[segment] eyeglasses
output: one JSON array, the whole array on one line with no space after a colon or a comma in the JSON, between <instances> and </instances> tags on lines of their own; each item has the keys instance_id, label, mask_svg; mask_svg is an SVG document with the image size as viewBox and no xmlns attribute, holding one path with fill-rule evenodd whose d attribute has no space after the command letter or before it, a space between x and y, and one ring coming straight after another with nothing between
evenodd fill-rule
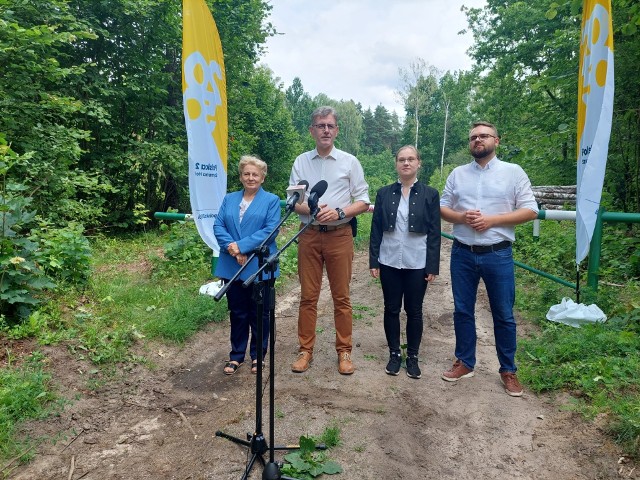
<instances>
[{"instance_id":1,"label":"eyeglasses","mask_svg":"<svg viewBox=\"0 0 640 480\"><path fill-rule=\"evenodd\" d=\"M315 127L317 129L322 131L326 129L325 128L330 130L331 131L332 131L337 128L337 125L333 124L314 124L313 127Z\"/></svg>"},{"instance_id":2,"label":"eyeglasses","mask_svg":"<svg viewBox=\"0 0 640 480\"><path fill-rule=\"evenodd\" d=\"M497 138L499 137L489 134L480 134L478 135L473 135L469 137L469 141L471 142L475 141L479 139L482 140L486 140L489 138Z\"/></svg>"},{"instance_id":3,"label":"eyeglasses","mask_svg":"<svg viewBox=\"0 0 640 480\"><path fill-rule=\"evenodd\" d=\"M413 163L417 161L418 159L415 157L410 157L404 158L402 157L397 159L397 163Z\"/></svg>"}]
</instances>

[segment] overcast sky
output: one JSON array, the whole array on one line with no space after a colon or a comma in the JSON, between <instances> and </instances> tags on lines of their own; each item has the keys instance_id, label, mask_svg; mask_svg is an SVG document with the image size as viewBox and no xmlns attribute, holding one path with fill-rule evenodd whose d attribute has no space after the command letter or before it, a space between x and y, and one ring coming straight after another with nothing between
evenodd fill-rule
<instances>
[{"instance_id":1,"label":"overcast sky","mask_svg":"<svg viewBox=\"0 0 640 480\"><path fill-rule=\"evenodd\" d=\"M485 0L337 0L325 1L303 0L272 0L273 9L269 20L281 34L268 39L267 51L262 60L284 84L286 90L296 76L300 78L305 91L314 97L321 92L336 100L353 100L373 109L380 104L404 117L403 108L395 93L400 86L399 68L409 69L410 63L419 57L442 71L468 70L472 63L466 53L473 39L470 34L458 35L467 25L465 16L460 10L460 6L479 7L484 6Z\"/></svg>"}]
</instances>

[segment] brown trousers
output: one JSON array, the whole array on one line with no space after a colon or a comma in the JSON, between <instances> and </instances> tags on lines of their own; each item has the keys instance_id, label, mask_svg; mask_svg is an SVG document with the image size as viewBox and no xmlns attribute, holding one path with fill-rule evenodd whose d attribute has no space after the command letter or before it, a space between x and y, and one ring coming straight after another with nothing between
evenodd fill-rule
<instances>
[{"instance_id":1,"label":"brown trousers","mask_svg":"<svg viewBox=\"0 0 640 480\"><path fill-rule=\"evenodd\" d=\"M336 350L339 354L343 352L352 352L352 309L350 299L350 282L352 274L352 264L354 253L352 232L350 228L342 228L334 231L322 232L309 228L299 237L298 254L298 271L301 288L298 323L298 332L300 351L313 352L316 336L317 305L321 289L324 266L326 269L334 306L334 318L336 333Z\"/></svg>"}]
</instances>

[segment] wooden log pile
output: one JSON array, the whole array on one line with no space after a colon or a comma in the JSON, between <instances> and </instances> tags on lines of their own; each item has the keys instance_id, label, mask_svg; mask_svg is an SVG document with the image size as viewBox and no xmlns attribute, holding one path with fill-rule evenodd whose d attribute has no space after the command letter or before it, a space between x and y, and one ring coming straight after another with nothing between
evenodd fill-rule
<instances>
[{"instance_id":1,"label":"wooden log pile","mask_svg":"<svg viewBox=\"0 0 640 480\"><path fill-rule=\"evenodd\" d=\"M573 207L575 210L576 198L576 185L569 186L534 186L532 187L535 198L541 208L547 210L562 210L566 207Z\"/></svg>"}]
</instances>

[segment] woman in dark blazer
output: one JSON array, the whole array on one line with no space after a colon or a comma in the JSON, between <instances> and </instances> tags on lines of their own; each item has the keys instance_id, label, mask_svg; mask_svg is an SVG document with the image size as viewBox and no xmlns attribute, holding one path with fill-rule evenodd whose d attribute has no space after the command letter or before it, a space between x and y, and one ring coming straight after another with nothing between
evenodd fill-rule
<instances>
[{"instance_id":1,"label":"woman in dark blazer","mask_svg":"<svg viewBox=\"0 0 640 480\"><path fill-rule=\"evenodd\" d=\"M406 373L411 378L421 378L421 372L417 362L423 329L422 306L428 283L433 281L439 273L440 253L440 222L439 195L437 190L418 181L417 176L421 164L419 154L413 146L407 145L399 149L396 155L395 164L399 179L396 183L383 187L377 192L371 228L369 262L371 275L375 278L380 278L384 301L384 327L390 353L390 358L385 370L388 375L398 375L401 366L400 325L400 310L403 303L407 318L406 333L407 348Z\"/></svg>"},{"instance_id":2,"label":"woman in dark blazer","mask_svg":"<svg viewBox=\"0 0 640 480\"><path fill-rule=\"evenodd\" d=\"M263 243L277 226L280 220L280 201L277 196L264 190L262 186L267 173L267 164L258 158L251 156L243 156L239 163L240 180L244 189L227 194L224 198L214 224L214 233L220 248L220 254L214 275L226 281L232 278L247 261L255 249ZM253 288L244 288L241 284L258 270L258 258L256 255L226 292L231 328L230 336L231 350L223 371L230 376L243 364L250 334L250 352L253 373L257 372L257 303L252 299ZM268 298L264 298L262 323L263 327L263 355L266 355L269 333L269 317L270 307ZM269 255L276 252L277 248L275 238L268 245ZM271 274L263 273L263 280L269 279ZM277 267L272 278L280 276Z\"/></svg>"}]
</instances>

